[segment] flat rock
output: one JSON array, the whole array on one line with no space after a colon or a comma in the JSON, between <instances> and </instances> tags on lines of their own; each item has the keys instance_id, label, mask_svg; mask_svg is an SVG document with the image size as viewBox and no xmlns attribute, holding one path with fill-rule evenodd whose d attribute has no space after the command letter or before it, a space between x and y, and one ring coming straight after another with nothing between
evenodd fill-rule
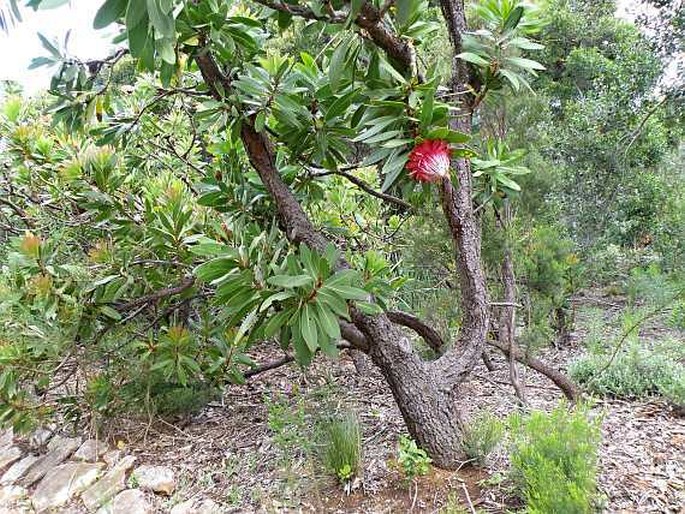
<instances>
[{"instance_id":1,"label":"flat rock","mask_svg":"<svg viewBox=\"0 0 685 514\"><path fill-rule=\"evenodd\" d=\"M104 463L82 463L70 462L53 468L49 473L38 485L32 496L32 500L35 510L40 513L50 509L54 509L67 503L75 496L96 481L104 467Z\"/></svg>"},{"instance_id":2,"label":"flat rock","mask_svg":"<svg viewBox=\"0 0 685 514\"><path fill-rule=\"evenodd\" d=\"M31 514L34 512L30 504L30 501L28 497L28 492L25 488L18 486L6 486L4 487L0 487L0 514Z\"/></svg>"},{"instance_id":3,"label":"flat rock","mask_svg":"<svg viewBox=\"0 0 685 514\"><path fill-rule=\"evenodd\" d=\"M170 467L161 466L141 465L133 471L132 477L141 489L150 490L156 493L164 494L168 496L172 494L176 486L176 481L174 472Z\"/></svg>"},{"instance_id":4,"label":"flat rock","mask_svg":"<svg viewBox=\"0 0 685 514\"><path fill-rule=\"evenodd\" d=\"M98 441L94 439L87 439L78 449L73 456L75 460L95 462L107 452L108 448L107 444L102 441Z\"/></svg>"},{"instance_id":5,"label":"flat rock","mask_svg":"<svg viewBox=\"0 0 685 514\"><path fill-rule=\"evenodd\" d=\"M111 469L97 482L81 494L82 501L88 510L92 512L96 510L102 505L109 501L118 493L126 487L126 474L133 466L135 462L135 456L126 456L121 460Z\"/></svg>"},{"instance_id":6,"label":"flat rock","mask_svg":"<svg viewBox=\"0 0 685 514\"><path fill-rule=\"evenodd\" d=\"M0 485L7 485L12 484L21 478L32 465L37 461L39 457L34 455L28 455L16 462L4 473L0 479Z\"/></svg>"},{"instance_id":7,"label":"flat rock","mask_svg":"<svg viewBox=\"0 0 685 514\"><path fill-rule=\"evenodd\" d=\"M24 478L20 480L21 485L29 487L45 476L49 471L60 464L70 456L80 445L80 441L76 439L59 436L55 436L48 444L48 453L42 456L30 466Z\"/></svg>"},{"instance_id":8,"label":"flat rock","mask_svg":"<svg viewBox=\"0 0 685 514\"><path fill-rule=\"evenodd\" d=\"M146 498L144 493L139 489L129 489L119 493L110 504L104 506L99 510L97 514L148 514L152 512L152 507Z\"/></svg>"},{"instance_id":9,"label":"flat rock","mask_svg":"<svg viewBox=\"0 0 685 514\"><path fill-rule=\"evenodd\" d=\"M106 462L108 466L113 466L121 460L122 456L122 451L117 449L108 451L102 457L105 463Z\"/></svg>"},{"instance_id":10,"label":"flat rock","mask_svg":"<svg viewBox=\"0 0 685 514\"><path fill-rule=\"evenodd\" d=\"M2 471L8 467L21 458L22 452L20 448L15 446L11 446L3 450L0 450L0 471Z\"/></svg>"},{"instance_id":11,"label":"flat rock","mask_svg":"<svg viewBox=\"0 0 685 514\"><path fill-rule=\"evenodd\" d=\"M43 447L49 442L53 435L54 431L44 428L39 428L33 432L29 438L29 445L34 448Z\"/></svg>"},{"instance_id":12,"label":"flat rock","mask_svg":"<svg viewBox=\"0 0 685 514\"><path fill-rule=\"evenodd\" d=\"M4 449L8 447L13 445L14 437L14 433L12 428L6 430L0 431L0 449Z\"/></svg>"},{"instance_id":13,"label":"flat rock","mask_svg":"<svg viewBox=\"0 0 685 514\"><path fill-rule=\"evenodd\" d=\"M0 488L0 506L6 506L14 503L27 497L29 492L24 488L19 486L5 486Z\"/></svg>"},{"instance_id":14,"label":"flat rock","mask_svg":"<svg viewBox=\"0 0 685 514\"><path fill-rule=\"evenodd\" d=\"M176 505L171 509L170 514L221 514L221 509L217 503L210 499L191 499Z\"/></svg>"}]
</instances>

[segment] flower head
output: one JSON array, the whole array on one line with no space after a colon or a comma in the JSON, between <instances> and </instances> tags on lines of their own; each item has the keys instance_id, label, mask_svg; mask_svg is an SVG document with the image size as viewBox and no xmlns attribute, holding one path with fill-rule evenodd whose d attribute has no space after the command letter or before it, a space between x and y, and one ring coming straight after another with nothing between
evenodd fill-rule
<instances>
[{"instance_id":1,"label":"flower head","mask_svg":"<svg viewBox=\"0 0 685 514\"><path fill-rule=\"evenodd\" d=\"M409 155L408 162L406 166L409 171L409 176L413 179L420 182L433 182L449 175L450 163L450 155L448 143L442 140L425 140L413 148Z\"/></svg>"}]
</instances>

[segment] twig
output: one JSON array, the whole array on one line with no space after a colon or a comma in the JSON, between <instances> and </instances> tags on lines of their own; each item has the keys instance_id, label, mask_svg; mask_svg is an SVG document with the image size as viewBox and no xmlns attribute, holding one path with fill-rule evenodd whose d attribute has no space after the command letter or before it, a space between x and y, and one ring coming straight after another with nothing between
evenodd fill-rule
<instances>
[{"instance_id":1,"label":"twig","mask_svg":"<svg viewBox=\"0 0 685 514\"><path fill-rule=\"evenodd\" d=\"M347 179L349 181L356 185L365 192L375 197L394 204L409 210L413 210L413 206L409 203L399 198L376 190L371 187L362 180L351 174L341 170L333 170L331 171L323 171L312 174L313 177L322 177L332 175L337 175Z\"/></svg>"},{"instance_id":2,"label":"twig","mask_svg":"<svg viewBox=\"0 0 685 514\"><path fill-rule=\"evenodd\" d=\"M433 328L429 326L419 318L411 314L400 311L388 311L386 314L388 318L391 322L411 329L419 335L434 352L439 352L444 345L444 341L438 332Z\"/></svg>"},{"instance_id":3,"label":"twig","mask_svg":"<svg viewBox=\"0 0 685 514\"><path fill-rule=\"evenodd\" d=\"M470 495L466 486L465 482L462 481L461 484L471 513L473 514L477 514L477 513L470 497Z\"/></svg>"},{"instance_id":4,"label":"twig","mask_svg":"<svg viewBox=\"0 0 685 514\"><path fill-rule=\"evenodd\" d=\"M281 358L250 369L246 371L243 375L245 378L249 378L261 373L272 370L294 361L294 356L287 354Z\"/></svg>"}]
</instances>

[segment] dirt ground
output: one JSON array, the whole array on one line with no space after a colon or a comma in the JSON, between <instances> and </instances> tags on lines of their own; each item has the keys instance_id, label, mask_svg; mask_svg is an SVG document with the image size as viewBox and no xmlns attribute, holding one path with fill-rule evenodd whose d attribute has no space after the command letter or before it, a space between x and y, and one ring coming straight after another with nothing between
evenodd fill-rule
<instances>
[{"instance_id":1,"label":"dirt ground","mask_svg":"<svg viewBox=\"0 0 685 514\"><path fill-rule=\"evenodd\" d=\"M134 421L112 425L109 435L145 462L171 465L180 476L177 494L158 506L165 510L178 501L195 496L213 498L228 512L323 512L334 513L459 512L506 512L521 506L507 481L506 440L481 470L466 463L458 472L432 471L414 486L408 486L393 465L398 437L404 430L400 414L380 374L370 366L369 373L359 374L348 354L335 361L320 359L305 371L292 364L258 375L242 386L229 386L220 402L212 403L197 416L174 424L156 421L146 426ZM592 415L603 416L599 482L605 513L685 513L685 418L679 417L664 402L609 400L597 400ZM345 407L356 412L363 426L363 473L349 494L324 473L311 452L301 450L311 444L311 428L318 415ZM469 382L462 386L461 405L454 406L471 415L484 408L503 418L517 408L504 360L492 351L495 372L478 366ZM583 316L586 308L602 309L607 321L619 307L614 299L586 296L577 300L579 322L569 345L561 349L549 348L539 356L561 369L584 351L580 343L584 338ZM523 371L531 408L548 409L557 404L562 395L548 380L530 370ZM673 336L685 341L683 334L672 334L656 324L645 328L645 337ZM274 349L263 347L255 350L255 359L263 363L279 357ZM285 406L280 415L286 428L274 427L274 406Z\"/></svg>"}]
</instances>

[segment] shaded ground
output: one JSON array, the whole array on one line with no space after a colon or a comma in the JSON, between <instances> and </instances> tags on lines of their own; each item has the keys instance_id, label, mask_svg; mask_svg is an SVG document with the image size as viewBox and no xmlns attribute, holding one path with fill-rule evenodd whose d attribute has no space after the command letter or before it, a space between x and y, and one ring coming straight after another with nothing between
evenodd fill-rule
<instances>
[{"instance_id":1,"label":"shaded ground","mask_svg":"<svg viewBox=\"0 0 685 514\"><path fill-rule=\"evenodd\" d=\"M211 404L196 418L174 425L158 422L145 426L133 422L110 427L110 436L147 463L163 463L174 467L180 476L178 493L158 507L163 510L177 502L194 496L209 497L221 503L226 512L439 512L441 508L460 506L470 512L469 501L478 510L501 513L518 505L505 479L507 465L505 448L498 449L482 471L466 465L454 474L436 470L419 481L417 489L406 486L393 466L397 441L404 427L392 397L379 374L374 369L360 376L348 355L338 361L320 360L304 372L291 365L259 375L244 386L229 386L222 403ZM667 405L659 401L598 400L593 412L603 418L603 439L600 454L600 485L607 512L685 512L685 419L674 414ZM316 459L311 428L320 415L344 407L356 411L362 423L364 448L363 475L349 496L322 470ZM503 358L493 355L498 370L491 372L480 366L462 390L463 405L457 407L472 415L475 408L487 408L503 418L516 408ZM560 400L561 395L546 379L529 370L524 375L532 408L549 409ZM540 357L562 369L583 351L578 342L584 335L582 327L573 336L570 347L546 350ZM601 307L608 318L620 307L613 298L585 297L578 300L581 327L586 306ZM654 325L644 330L650 337L681 336ZM270 348L259 348L256 360L268 361L278 357Z\"/></svg>"}]
</instances>

